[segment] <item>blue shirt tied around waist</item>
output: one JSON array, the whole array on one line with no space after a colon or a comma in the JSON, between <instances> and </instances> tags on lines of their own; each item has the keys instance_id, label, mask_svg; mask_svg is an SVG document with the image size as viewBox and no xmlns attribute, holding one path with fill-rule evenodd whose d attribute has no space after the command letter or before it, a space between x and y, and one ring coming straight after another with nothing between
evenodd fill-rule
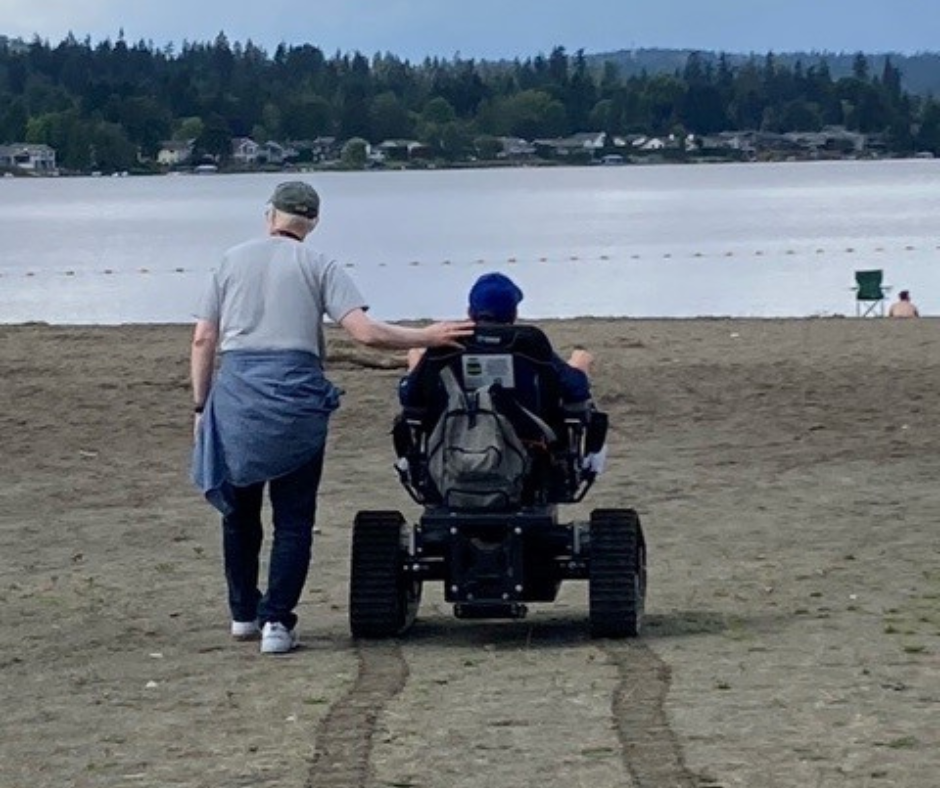
<instances>
[{"instance_id":1,"label":"blue shirt tied around waist","mask_svg":"<svg viewBox=\"0 0 940 788\"><path fill-rule=\"evenodd\" d=\"M302 351L227 351L221 355L221 365L207 401L193 452L192 481L224 516L232 512L231 487L242 487L274 479L294 471L312 460L325 446L329 416L339 405L340 391L325 378L319 358L315 354Z\"/></svg>"}]
</instances>

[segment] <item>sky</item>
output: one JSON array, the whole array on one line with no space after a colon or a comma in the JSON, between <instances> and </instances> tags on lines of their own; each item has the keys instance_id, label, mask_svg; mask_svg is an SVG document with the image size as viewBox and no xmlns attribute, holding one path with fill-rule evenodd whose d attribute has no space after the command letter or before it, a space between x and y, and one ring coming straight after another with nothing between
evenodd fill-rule
<instances>
[{"instance_id":1,"label":"sky","mask_svg":"<svg viewBox=\"0 0 940 788\"><path fill-rule=\"evenodd\" d=\"M0 0L0 35L32 39L35 34L55 45L71 31L80 39L116 39L123 29L126 41L150 40L158 47L190 41L211 41L223 30L231 42L251 40L271 52L280 42L291 44L313 43L327 53L359 51L367 55L385 51L416 62L428 56L494 59L535 56L560 45L572 52L583 48L588 54L638 48L676 48L748 53L785 52L899 52L909 54L940 49L935 30L940 29L940 5L934 0L657 0L597 0L581 3L557 0L268 0L264 3L233 0Z\"/></svg>"}]
</instances>

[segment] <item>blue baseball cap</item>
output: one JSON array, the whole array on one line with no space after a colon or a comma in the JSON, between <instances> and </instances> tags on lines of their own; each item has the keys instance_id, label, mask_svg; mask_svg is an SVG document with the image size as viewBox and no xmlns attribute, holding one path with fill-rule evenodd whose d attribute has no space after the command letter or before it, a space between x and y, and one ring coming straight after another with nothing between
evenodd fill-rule
<instances>
[{"instance_id":1,"label":"blue baseball cap","mask_svg":"<svg viewBox=\"0 0 940 788\"><path fill-rule=\"evenodd\" d=\"M511 323L516 319L517 306L523 299L523 292L511 279L500 273L489 273L482 276L474 283L469 294L469 313L471 318L475 320L486 320L498 323Z\"/></svg>"}]
</instances>

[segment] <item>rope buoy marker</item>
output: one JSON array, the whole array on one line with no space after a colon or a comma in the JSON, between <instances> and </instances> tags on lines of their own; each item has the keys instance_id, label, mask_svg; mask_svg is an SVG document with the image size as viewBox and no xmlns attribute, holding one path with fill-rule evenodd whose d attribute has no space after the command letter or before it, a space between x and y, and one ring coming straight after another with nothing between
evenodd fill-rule
<instances>
[{"instance_id":1,"label":"rope buoy marker","mask_svg":"<svg viewBox=\"0 0 940 788\"><path fill-rule=\"evenodd\" d=\"M126 274L157 275L170 273L183 274L200 274L206 269L179 267L153 269L145 267L121 269L109 268L94 270L75 269L41 270L14 270L0 271L0 277L11 277L24 276L28 278L59 277L84 277L96 274L109 276ZM827 248L819 247L814 250L802 250L791 248L780 250L768 250L758 249L751 251L744 249L709 252L701 250L673 252L667 251L662 253L661 259L690 260L721 256L731 258L739 254L751 254L755 257L776 256L781 255L803 257L814 252L818 255L827 254ZM578 262L640 260L645 259L642 253L624 253L618 254L603 253L596 256L572 254L553 260L555 262ZM514 265L518 263L552 263L552 258L546 255L528 258L515 255L505 258L504 264ZM845 254L875 253L882 254L889 252L890 248L883 245L863 249L853 246L845 247L840 251ZM448 266L489 264L485 258L479 258L471 261L446 258L433 264ZM376 263L379 268L395 267L405 264L413 268L425 265L421 260L394 263L382 262ZM912 242L901 247L906 252L918 252L918 246ZM358 264L350 261L342 263L343 267L350 269L358 268ZM920 248L924 251L931 249L929 244ZM940 244L935 243L933 248L940 251ZM209 273L216 271L218 267L210 267ZM654 258L658 253L650 252Z\"/></svg>"}]
</instances>

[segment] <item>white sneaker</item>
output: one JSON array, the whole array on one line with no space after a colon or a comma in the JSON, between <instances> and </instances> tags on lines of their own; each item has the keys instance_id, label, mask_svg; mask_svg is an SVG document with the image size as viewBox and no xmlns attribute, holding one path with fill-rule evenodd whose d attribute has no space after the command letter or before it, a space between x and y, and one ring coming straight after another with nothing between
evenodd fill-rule
<instances>
[{"instance_id":1,"label":"white sneaker","mask_svg":"<svg viewBox=\"0 0 940 788\"><path fill-rule=\"evenodd\" d=\"M264 624L262 631L261 644L260 650L262 654L278 654L287 653L299 646L299 638L294 629L290 630L283 624L279 622L269 622Z\"/></svg>"},{"instance_id":2,"label":"white sneaker","mask_svg":"<svg viewBox=\"0 0 940 788\"><path fill-rule=\"evenodd\" d=\"M261 632L259 625L257 621L231 621L231 636L235 639L241 641L255 640L260 636Z\"/></svg>"}]
</instances>

